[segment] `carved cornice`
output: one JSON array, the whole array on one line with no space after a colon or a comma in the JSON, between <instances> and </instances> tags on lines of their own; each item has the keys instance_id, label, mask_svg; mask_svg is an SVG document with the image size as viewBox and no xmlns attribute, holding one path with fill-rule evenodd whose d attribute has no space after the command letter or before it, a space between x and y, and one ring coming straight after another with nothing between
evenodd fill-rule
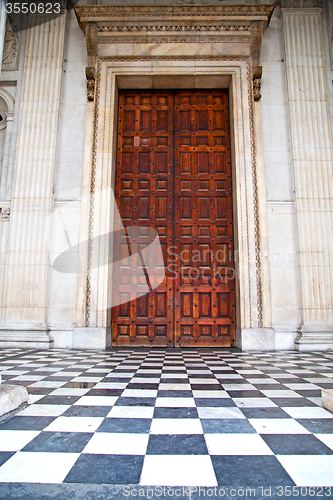
<instances>
[{"instance_id":1,"label":"carved cornice","mask_svg":"<svg viewBox=\"0 0 333 500\"><path fill-rule=\"evenodd\" d=\"M246 44L250 46L254 85L254 95L256 100L260 99L260 52L263 33L268 24L275 5L267 5L201 5L149 6L95 5L75 7L77 19L86 36L87 41L88 63L86 70L88 93L88 100L94 100L94 87L98 44L153 43L225 43Z\"/></svg>"},{"instance_id":2,"label":"carved cornice","mask_svg":"<svg viewBox=\"0 0 333 500\"><path fill-rule=\"evenodd\" d=\"M207 18L238 18L261 20L270 19L274 6L273 4L261 5L197 5L151 6L132 6L110 5L99 5L79 6L75 7L75 11L82 30L87 22L98 22L112 19L124 22L125 18L134 18L138 19L155 18L166 18L181 19L190 18L192 22L194 17Z\"/></svg>"}]
</instances>

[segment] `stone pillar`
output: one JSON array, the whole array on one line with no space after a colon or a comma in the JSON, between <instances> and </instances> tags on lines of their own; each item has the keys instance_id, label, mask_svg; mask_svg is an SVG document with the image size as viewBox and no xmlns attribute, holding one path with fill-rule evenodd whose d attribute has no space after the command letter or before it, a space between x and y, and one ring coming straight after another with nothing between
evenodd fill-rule
<instances>
[{"instance_id":1,"label":"stone pillar","mask_svg":"<svg viewBox=\"0 0 333 500\"><path fill-rule=\"evenodd\" d=\"M298 259L301 293L301 304L302 322L299 328L299 335L296 341L296 349L303 350L327 349L333 347L333 299L332 295L333 281L333 207L332 194L333 190L332 175L332 135L329 111L325 66L321 13L321 8L304 8L303 4L296 8L283 8L283 24L291 135L291 144L295 197L295 205L298 234Z\"/></svg>"},{"instance_id":2,"label":"stone pillar","mask_svg":"<svg viewBox=\"0 0 333 500\"><path fill-rule=\"evenodd\" d=\"M37 25L35 18L31 19L27 37L21 98L11 208L10 231L6 274L3 322L0 326L0 345L4 346L9 340L11 346L16 344L23 347L48 348L50 344L46 322L49 266L47 220L53 206L53 189L56 155L59 109L61 90L66 15L62 15L51 21Z\"/></svg>"}]
</instances>

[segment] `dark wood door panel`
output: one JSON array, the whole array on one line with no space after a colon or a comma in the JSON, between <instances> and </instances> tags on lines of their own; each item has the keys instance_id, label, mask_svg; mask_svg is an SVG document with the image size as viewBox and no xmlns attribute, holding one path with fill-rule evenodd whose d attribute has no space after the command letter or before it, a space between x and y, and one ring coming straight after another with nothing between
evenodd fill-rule
<instances>
[{"instance_id":1,"label":"dark wood door panel","mask_svg":"<svg viewBox=\"0 0 333 500\"><path fill-rule=\"evenodd\" d=\"M234 337L235 323L233 264L233 246L232 213L228 96L226 92L214 91L181 91L175 94L175 195L176 207L175 242L176 252L179 256L179 271L176 276L175 289L175 334L176 346L230 346Z\"/></svg>"},{"instance_id":2,"label":"dark wood door panel","mask_svg":"<svg viewBox=\"0 0 333 500\"><path fill-rule=\"evenodd\" d=\"M116 305L113 309L112 329L113 341L116 345L165 346L172 344L173 304L173 285L171 277L167 276L157 288L159 269L164 273L164 264L167 258L167 246L173 239L173 227L170 223L172 215L173 177L173 93L167 91L153 92L124 91L119 94L119 104L116 187L116 200L124 227L136 225L144 234L153 229L158 233L164 259L160 263L161 255L150 255L150 249L148 257L154 263L140 274L138 270L140 254L140 241L131 241L131 263L126 267L123 260L114 262L113 303L121 301L120 293L126 293L132 301L126 305ZM122 242L126 248L128 241L124 236L123 242L115 240L115 255L119 250ZM144 249L146 243L142 234L141 244ZM148 274L149 268L154 268L154 272ZM143 295L144 290L150 292Z\"/></svg>"},{"instance_id":3,"label":"dark wood door panel","mask_svg":"<svg viewBox=\"0 0 333 500\"><path fill-rule=\"evenodd\" d=\"M162 249L166 274L164 281L155 289L154 276L159 274L156 256L152 256L154 271L147 281L147 269L141 273L133 272L140 257L140 240L132 242L130 264L123 259L114 265L114 294L120 305L113 308L113 341L115 345L204 346L232 346L235 335L235 308L231 179L228 97L227 91L121 91L119 98L119 112L116 187L116 199L125 228L134 225L142 231L153 229L158 232ZM115 240L115 254L126 254L128 235ZM144 233L141 237L142 249L147 245ZM124 303L126 298L130 298L130 302ZM159 266L162 273L163 261Z\"/></svg>"}]
</instances>

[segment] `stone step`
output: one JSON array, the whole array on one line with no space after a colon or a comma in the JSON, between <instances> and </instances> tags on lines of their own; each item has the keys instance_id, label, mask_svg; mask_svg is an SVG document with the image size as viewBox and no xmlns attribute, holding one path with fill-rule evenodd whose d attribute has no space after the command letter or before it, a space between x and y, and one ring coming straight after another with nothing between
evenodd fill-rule
<instances>
[{"instance_id":1,"label":"stone step","mask_svg":"<svg viewBox=\"0 0 333 500\"><path fill-rule=\"evenodd\" d=\"M332 412L333 412L333 389L322 389L322 406Z\"/></svg>"}]
</instances>

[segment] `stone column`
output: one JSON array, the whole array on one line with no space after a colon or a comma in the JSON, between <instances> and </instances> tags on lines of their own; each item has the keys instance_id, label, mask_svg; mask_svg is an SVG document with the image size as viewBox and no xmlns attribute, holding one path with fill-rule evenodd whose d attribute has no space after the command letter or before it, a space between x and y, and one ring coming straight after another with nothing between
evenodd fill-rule
<instances>
[{"instance_id":1,"label":"stone column","mask_svg":"<svg viewBox=\"0 0 333 500\"><path fill-rule=\"evenodd\" d=\"M49 266L48 243L48 227L47 222L53 206L53 188L56 159L57 136L61 87L66 16L62 15L51 21L37 25L35 17L31 19L27 37L21 98L11 208L10 230L4 299L3 322L0 326L0 345L5 345L8 340L12 346L16 344L25 347L48 348L50 344L46 322Z\"/></svg>"},{"instance_id":2,"label":"stone column","mask_svg":"<svg viewBox=\"0 0 333 500\"><path fill-rule=\"evenodd\" d=\"M298 234L298 259L301 293L301 303L302 323L299 328L299 335L296 341L296 348L300 350L311 350L333 348L333 299L332 295L333 277L333 228L332 138L327 89L321 15L321 8L304 8L303 2L298 8L283 8L283 24L291 135L291 144L295 197L295 205Z\"/></svg>"}]
</instances>

